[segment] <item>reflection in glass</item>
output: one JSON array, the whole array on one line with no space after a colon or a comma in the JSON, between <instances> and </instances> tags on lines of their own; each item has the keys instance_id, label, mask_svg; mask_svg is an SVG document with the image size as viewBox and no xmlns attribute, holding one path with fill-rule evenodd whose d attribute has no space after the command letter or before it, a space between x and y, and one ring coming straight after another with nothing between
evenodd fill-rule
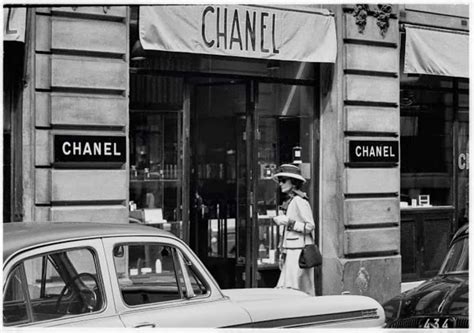
<instances>
[{"instance_id":1,"label":"reflection in glass","mask_svg":"<svg viewBox=\"0 0 474 333\"><path fill-rule=\"evenodd\" d=\"M182 163L181 140L182 112L166 112L136 111L131 113L130 122L130 215L135 218L145 223L149 223L174 233L179 237L182 237L181 204Z\"/></svg>"}]
</instances>

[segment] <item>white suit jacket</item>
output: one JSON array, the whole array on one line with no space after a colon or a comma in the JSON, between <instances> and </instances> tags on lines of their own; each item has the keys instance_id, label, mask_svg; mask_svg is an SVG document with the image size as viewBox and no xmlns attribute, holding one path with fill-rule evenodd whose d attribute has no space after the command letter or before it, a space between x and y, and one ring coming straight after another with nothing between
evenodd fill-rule
<instances>
[{"instance_id":1,"label":"white suit jacket","mask_svg":"<svg viewBox=\"0 0 474 333\"><path fill-rule=\"evenodd\" d=\"M307 244L313 244L313 236L312 236L315 225L312 212L311 207L308 201L297 195L295 195L288 206L286 214L290 220L294 220L295 222L292 231L286 230L284 232L284 236L282 246L283 249L290 249L303 248ZM306 235L305 237L303 231L305 231Z\"/></svg>"}]
</instances>

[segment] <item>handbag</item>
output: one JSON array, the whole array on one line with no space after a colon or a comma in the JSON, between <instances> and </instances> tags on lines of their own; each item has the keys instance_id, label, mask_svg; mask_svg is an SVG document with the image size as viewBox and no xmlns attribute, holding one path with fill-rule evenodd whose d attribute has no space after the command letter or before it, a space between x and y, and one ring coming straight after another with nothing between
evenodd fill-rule
<instances>
[{"instance_id":1,"label":"handbag","mask_svg":"<svg viewBox=\"0 0 474 333\"><path fill-rule=\"evenodd\" d=\"M300 254L299 259L299 267L302 268L310 268L321 265L322 263L322 256L317 245L313 243L314 244L309 244L305 245ZM305 222L304 231L304 241L306 244L306 224Z\"/></svg>"}]
</instances>

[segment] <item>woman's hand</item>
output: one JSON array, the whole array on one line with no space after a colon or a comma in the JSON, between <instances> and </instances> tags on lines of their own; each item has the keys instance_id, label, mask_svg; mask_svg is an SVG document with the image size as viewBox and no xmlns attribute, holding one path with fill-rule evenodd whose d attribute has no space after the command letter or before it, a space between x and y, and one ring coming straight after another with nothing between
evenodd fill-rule
<instances>
[{"instance_id":1,"label":"woman's hand","mask_svg":"<svg viewBox=\"0 0 474 333\"><path fill-rule=\"evenodd\" d=\"M281 215L273 217L273 221L278 225L282 225L287 226L288 222L289 224L289 220L288 216L284 215Z\"/></svg>"},{"instance_id":2,"label":"woman's hand","mask_svg":"<svg viewBox=\"0 0 474 333\"><path fill-rule=\"evenodd\" d=\"M287 230L292 231L303 233L310 233L314 229L314 225L310 224L312 223L302 222L297 222L290 220L290 222L288 224Z\"/></svg>"},{"instance_id":3,"label":"woman's hand","mask_svg":"<svg viewBox=\"0 0 474 333\"><path fill-rule=\"evenodd\" d=\"M283 266L285 262L286 256L286 254L282 253L280 253L278 261L278 263L280 271L283 269Z\"/></svg>"},{"instance_id":4,"label":"woman's hand","mask_svg":"<svg viewBox=\"0 0 474 333\"><path fill-rule=\"evenodd\" d=\"M292 229L293 229L293 231L299 232L303 233L305 231L305 227L306 223L300 222L295 222Z\"/></svg>"}]
</instances>

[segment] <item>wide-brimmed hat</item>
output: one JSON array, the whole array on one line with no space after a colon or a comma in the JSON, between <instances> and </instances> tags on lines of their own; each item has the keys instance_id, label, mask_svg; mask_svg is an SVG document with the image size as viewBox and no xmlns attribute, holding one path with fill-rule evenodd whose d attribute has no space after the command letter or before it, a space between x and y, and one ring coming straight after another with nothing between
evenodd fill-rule
<instances>
[{"instance_id":1,"label":"wide-brimmed hat","mask_svg":"<svg viewBox=\"0 0 474 333\"><path fill-rule=\"evenodd\" d=\"M273 180L278 183L279 182L278 178L280 177L284 177L296 179L303 182L304 184L307 180L301 175L301 171L299 167L291 164L282 164L279 168L277 173L272 176Z\"/></svg>"}]
</instances>

